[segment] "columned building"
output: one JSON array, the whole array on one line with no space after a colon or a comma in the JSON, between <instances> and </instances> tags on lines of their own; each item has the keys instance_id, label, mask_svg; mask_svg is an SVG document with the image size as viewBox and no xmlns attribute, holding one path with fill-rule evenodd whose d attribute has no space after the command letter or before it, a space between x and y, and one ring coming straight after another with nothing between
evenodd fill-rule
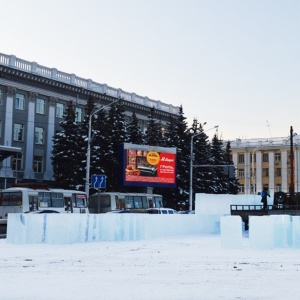
<instances>
[{"instance_id":1,"label":"columned building","mask_svg":"<svg viewBox=\"0 0 300 300\"><path fill-rule=\"evenodd\" d=\"M294 192L300 192L300 136L295 134L293 137L292 147L294 155L294 160L292 165L290 160L291 142L290 137L265 139L237 139L231 142L232 157L236 170L236 175L240 184L240 194L256 194L262 191L265 186L270 190L271 194L278 191L289 192L291 181L291 176L294 172ZM293 172L291 172L291 167L293 167Z\"/></svg>"},{"instance_id":2,"label":"columned building","mask_svg":"<svg viewBox=\"0 0 300 300\"><path fill-rule=\"evenodd\" d=\"M146 131L150 109L155 108L155 118L163 125L169 121L170 116L177 117L179 112L179 108L159 101L140 96L134 93L130 93L87 79L81 78L73 74L68 74L53 68L42 66L35 62L30 62L20 59L13 55L0 54L0 146L21 148L22 153L16 153L0 162L0 189L11 186L16 181L45 181L49 183L53 182L53 173L51 161L52 143L53 135L61 129L59 124L63 119L64 111L69 100L76 104L76 117L78 122L83 121L87 100L91 95L94 99L97 107L104 107L117 99L122 101L128 121L134 111L140 121L141 130Z\"/></svg>"}]
</instances>

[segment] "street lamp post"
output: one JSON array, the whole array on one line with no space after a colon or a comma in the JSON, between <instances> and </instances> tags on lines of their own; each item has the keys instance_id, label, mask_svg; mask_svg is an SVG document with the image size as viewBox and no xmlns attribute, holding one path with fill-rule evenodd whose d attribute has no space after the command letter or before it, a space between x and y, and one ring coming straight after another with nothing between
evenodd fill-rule
<instances>
[{"instance_id":1,"label":"street lamp post","mask_svg":"<svg viewBox=\"0 0 300 300\"><path fill-rule=\"evenodd\" d=\"M202 133L204 133L215 128L218 128L218 124L217 126L214 126L214 127L204 131L202 131L198 133L191 136L190 151L190 178L189 195L189 210L192 210L193 208L193 196L192 198L193 190L193 142L194 138L201 134Z\"/></svg>"},{"instance_id":2,"label":"street lamp post","mask_svg":"<svg viewBox=\"0 0 300 300\"><path fill-rule=\"evenodd\" d=\"M89 197L90 179L90 165L91 147L91 140L92 122L92 117L99 112L104 109L112 105L120 99L117 99L107 105L98 109L96 109L96 107L93 109L89 116L88 129L87 151L86 168L86 173L85 188L85 192L87 196L88 199Z\"/></svg>"}]
</instances>

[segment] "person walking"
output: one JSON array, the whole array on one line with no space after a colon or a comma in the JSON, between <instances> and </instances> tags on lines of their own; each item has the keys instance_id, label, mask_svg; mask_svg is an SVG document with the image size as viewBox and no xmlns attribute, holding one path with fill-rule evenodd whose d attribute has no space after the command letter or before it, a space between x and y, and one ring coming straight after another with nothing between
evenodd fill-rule
<instances>
[{"instance_id":1,"label":"person walking","mask_svg":"<svg viewBox=\"0 0 300 300\"><path fill-rule=\"evenodd\" d=\"M270 197L270 194L267 187L265 187L262 192L261 194L262 198L261 201L263 204L263 208L261 209L266 210L267 208L267 197Z\"/></svg>"}]
</instances>

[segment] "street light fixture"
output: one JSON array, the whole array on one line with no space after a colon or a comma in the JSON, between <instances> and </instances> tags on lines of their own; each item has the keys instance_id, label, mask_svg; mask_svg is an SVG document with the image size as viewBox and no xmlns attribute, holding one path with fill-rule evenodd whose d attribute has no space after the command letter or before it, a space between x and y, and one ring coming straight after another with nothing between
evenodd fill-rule
<instances>
[{"instance_id":1,"label":"street light fixture","mask_svg":"<svg viewBox=\"0 0 300 300\"><path fill-rule=\"evenodd\" d=\"M92 121L92 117L99 112L104 109L112 105L120 99L117 99L107 105L97 109L95 106L93 110L92 110L89 116L88 131L88 140L87 151L86 170L86 175L85 188L85 192L87 196L88 199L89 197L90 179L90 164L91 146L91 139Z\"/></svg>"},{"instance_id":2,"label":"street light fixture","mask_svg":"<svg viewBox=\"0 0 300 300\"><path fill-rule=\"evenodd\" d=\"M190 179L189 196L189 210L192 210L193 206L193 200L192 196L193 192L193 142L194 138L201 134L213 129L220 127L217 125L213 127L204 131L202 131L198 133L191 136L190 151Z\"/></svg>"}]
</instances>

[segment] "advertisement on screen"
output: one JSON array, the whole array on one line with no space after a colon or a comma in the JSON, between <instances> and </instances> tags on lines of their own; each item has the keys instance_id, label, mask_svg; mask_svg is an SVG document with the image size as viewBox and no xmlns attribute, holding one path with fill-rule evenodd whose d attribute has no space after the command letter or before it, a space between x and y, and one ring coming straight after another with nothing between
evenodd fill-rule
<instances>
[{"instance_id":1,"label":"advertisement on screen","mask_svg":"<svg viewBox=\"0 0 300 300\"><path fill-rule=\"evenodd\" d=\"M141 186L164 187L176 187L176 148L159 147L155 146L131 144L125 142L122 146L122 156L121 160L123 185L130 186Z\"/></svg>"}]
</instances>

